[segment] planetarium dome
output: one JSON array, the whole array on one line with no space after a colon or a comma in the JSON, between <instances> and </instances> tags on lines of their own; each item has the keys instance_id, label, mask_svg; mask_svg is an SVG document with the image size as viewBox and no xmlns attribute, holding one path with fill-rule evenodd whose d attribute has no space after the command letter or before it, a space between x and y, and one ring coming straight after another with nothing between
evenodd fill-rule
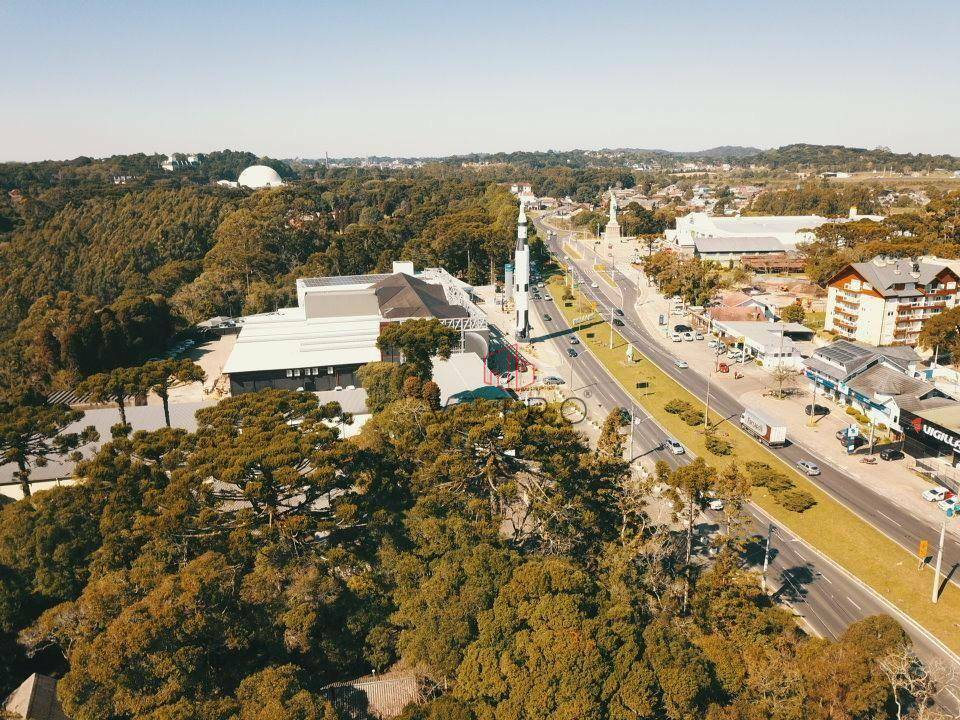
<instances>
[{"instance_id":1,"label":"planetarium dome","mask_svg":"<svg viewBox=\"0 0 960 720\"><path fill-rule=\"evenodd\" d=\"M237 185L254 189L258 189L268 187L277 187L284 184L280 176L273 168L262 165L255 165L247 168L240 173Z\"/></svg>"}]
</instances>

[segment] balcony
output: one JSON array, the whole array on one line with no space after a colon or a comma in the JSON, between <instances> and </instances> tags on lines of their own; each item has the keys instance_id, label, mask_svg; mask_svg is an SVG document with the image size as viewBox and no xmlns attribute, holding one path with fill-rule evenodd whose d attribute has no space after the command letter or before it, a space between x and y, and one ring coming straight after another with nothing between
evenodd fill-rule
<instances>
[{"instance_id":1,"label":"balcony","mask_svg":"<svg viewBox=\"0 0 960 720\"><path fill-rule=\"evenodd\" d=\"M856 328L856 324L847 319L843 317L839 317L835 315L833 319L834 325L847 330L849 332L853 332Z\"/></svg>"}]
</instances>

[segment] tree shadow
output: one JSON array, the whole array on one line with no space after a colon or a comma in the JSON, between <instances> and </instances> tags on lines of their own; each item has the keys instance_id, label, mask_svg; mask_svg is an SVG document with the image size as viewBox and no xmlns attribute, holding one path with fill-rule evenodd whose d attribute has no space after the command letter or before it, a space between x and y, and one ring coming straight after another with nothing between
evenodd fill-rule
<instances>
[{"instance_id":1,"label":"tree shadow","mask_svg":"<svg viewBox=\"0 0 960 720\"><path fill-rule=\"evenodd\" d=\"M816 581L818 575L811 564L807 563L782 570L779 574L780 587L773 595L774 602L787 601L804 602L808 593L806 586Z\"/></svg>"}]
</instances>

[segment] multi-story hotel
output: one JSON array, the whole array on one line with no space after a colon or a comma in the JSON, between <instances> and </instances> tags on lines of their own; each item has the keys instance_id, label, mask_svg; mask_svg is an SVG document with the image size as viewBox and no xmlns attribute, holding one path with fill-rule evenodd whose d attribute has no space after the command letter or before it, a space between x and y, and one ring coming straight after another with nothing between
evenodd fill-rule
<instances>
[{"instance_id":1,"label":"multi-story hotel","mask_svg":"<svg viewBox=\"0 0 960 720\"><path fill-rule=\"evenodd\" d=\"M915 346L922 326L927 318L955 305L959 277L947 264L923 259L892 259L878 257L869 262L850 264L834 275L827 284L828 293L824 328L835 332L842 338L859 341L874 346L902 345Z\"/></svg>"}]
</instances>

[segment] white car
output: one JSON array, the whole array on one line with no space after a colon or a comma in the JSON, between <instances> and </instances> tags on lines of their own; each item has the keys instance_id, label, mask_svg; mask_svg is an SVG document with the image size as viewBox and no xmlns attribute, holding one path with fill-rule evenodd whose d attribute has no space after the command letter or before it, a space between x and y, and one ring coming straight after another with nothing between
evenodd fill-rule
<instances>
[{"instance_id":1,"label":"white car","mask_svg":"<svg viewBox=\"0 0 960 720\"><path fill-rule=\"evenodd\" d=\"M683 340L691 342L695 340L695 336L693 332L685 332L683 335Z\"/></svg>"},{"instance_id":2,"label":"white car","mask_svg":"<svg viewBox=\"0 0 960 720\"><path fill-rule=\"evenodd\" d=\"M950 512L954 513L958 512L958 502L956 498L951 497L943 500L938 503L939 508L946 513Z\"/></svg>"},{"instance_id":3,"label":"white car","mask_svg":"<svg viewBox=\"0 0 960 720\"><path fill-rule=\"evenodd\" d=\"M802 460L796 463L797 468L802 472L809 476L815 476L820 475L821 471L817 465L810 461Z\"/></svg>"},{"instance_id":4,"label":"white car","mask_svg":"<svg viewBox=\"0 0 960 720\"><path fill-rule=\"evenodd\" d=\"M552 301L552 297L548 294L544 294L543 296L543 300L548 301Z\"/></svg>"},{"instance_id":5,"label":"white car","mask_svg":"<svg viewBox=\"0 0 960 720\"><path fill-rule=\"evenodd\" d=\"M674 454L677 455L684 454L685 450L682 444L676 440L671 438L667 438L665 442L666 447Z\"/></svg>"},{"instance_id":6,"label":"white car","mask_svg":"<svg viewBox=\"0 0 960 720\"><path fill-rule=\"evenodd\" d=\"M557 376L547 376L542 379L543 383L547 385L562 385L566 382L561 378Z\"/></svg>"},{"instance_id":7,"label":"white car","mask_svg":"<svg viewBox=\"0 0 960 720\"><path fill-rule=\"evenodd\" d=\"M689 364L685 361L681 359L674 359L674 363L676 367L681 369L685 369L689 368Z\"/></svg>"},{"instance_id":8,"label":"white car","mask_svg":"<svg viewBox=\"0 0 960 720\"><path fill-rule=\"evenodd\" d=\"M923 499L929 502L939 502L953 497L954 493L945 487L940 486L925 490L922 494Z\"/></svg>"},{"instance_id":9,"label":"white car","mask_svg":"<svg viewBox=\"0 0 960 720\"><path fill-rule=\"evenodd\" d=\"M708 348L716 348L720 346L721 344L718 340L714 339L710 339L707 343Z\"/></svg>"},{"instance_id":10,"label":"white car","mask_svg":"<svg viewBox=\"0 0 960 720\"><path fill-rule=\"evenodd\" d=\"M699 341L704 339L704 337L702 333L696 330L695 335L695 339Z\"/></svg>"},{"instance_id":11,"label":"white car","mask_svg":"<svg viewBox=\"0 0 960 720\"><path fill-rule=\"evenodd\" d=\"M674 342L682 342L683 339L681 334L677 332L675 332L671 334L671 340Z\"/></svg>"},{"instance_id":12,"label":"white car","mask_svg":"<svg viewBox=\"0 0 960 720\"><path fill-rule=\"evenodd\" d=\"M599 286L596 282L592 282L591 284L591 288L597 289Z\"/></svg>"}]
</instances>

